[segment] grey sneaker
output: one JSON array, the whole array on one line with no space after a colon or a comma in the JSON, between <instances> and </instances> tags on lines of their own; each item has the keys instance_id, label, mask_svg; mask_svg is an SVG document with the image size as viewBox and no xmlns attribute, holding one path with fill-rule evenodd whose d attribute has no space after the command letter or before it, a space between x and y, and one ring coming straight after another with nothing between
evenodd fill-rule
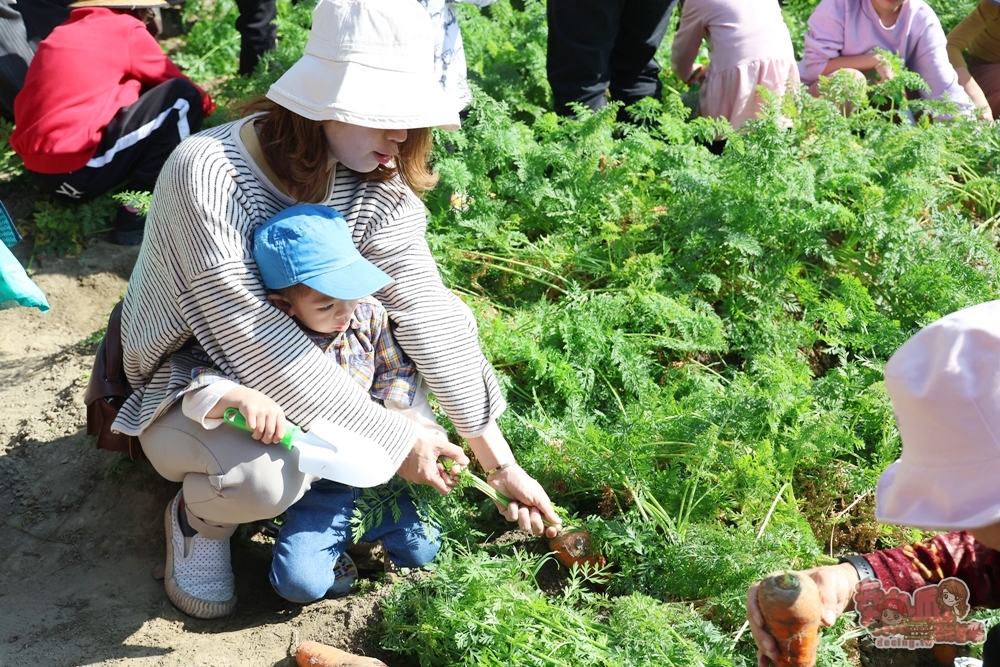
<instances>
[{"instance_id":1,"label":"grey sneaker","mask_svg":"<svg viewBox=\"0 0 1000 667\"><path fill-rule=\"evenodd\" d=\"M335 580L333 584L327 592L327 597L334 598L346 596L350 593L353 586L358 577L358 571L353 560L347 553L343 553L334 564L334 570Z\"/></svg>"},{"instance_id":2,"label":"grey sneaker","mask_svg":"<svg viewBox=\"0 0 1000 667\"><path fill-rule=\"evenodd\" d=\"M210 540L196 533L193 537L186 537L181 530L178 518L178 506L181 499L181 491L172 499L165 512L165 523L167 548L164 584L168 598L181 611L196 618L209 619L224 617L232 613L236 603L234 576L232 570L229 540Z\"/></svg>"}]
</instances>

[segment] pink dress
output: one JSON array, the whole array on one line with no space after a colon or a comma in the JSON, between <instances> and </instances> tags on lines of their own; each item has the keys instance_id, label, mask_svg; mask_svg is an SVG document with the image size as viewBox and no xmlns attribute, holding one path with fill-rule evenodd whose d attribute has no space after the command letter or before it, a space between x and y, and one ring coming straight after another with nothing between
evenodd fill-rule
<instances>
[{"instance_id":1,"label":"pink dress","mask_svg":"<svg viewBox=\"0 0 1000 667\"><path fill-rule=\"evenodd\" d=\"M672 64L675 75L684 80L689 78L703 37L707 38L711 53L711 63L700 91L700 116L728 119L734 128L739 129L746 120L757 117L762 101L756 89L760 85L782 96L789 87L794 91L800 82L789 31L784 22L777 0L687 0L684 5L679 28L674 38L672 49Z\"/></svg>"}]
</instances>

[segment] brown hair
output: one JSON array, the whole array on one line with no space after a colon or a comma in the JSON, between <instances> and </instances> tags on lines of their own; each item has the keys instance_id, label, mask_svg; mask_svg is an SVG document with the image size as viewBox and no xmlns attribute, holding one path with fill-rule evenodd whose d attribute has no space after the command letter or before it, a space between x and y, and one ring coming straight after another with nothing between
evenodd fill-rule
<instances>
[{"instance_id":1,"label":"brown hair","mask_svg":"<svg viewBox=\"0 0 1000 667\"><path fill-rule=\"evenodd\" d=\"M968 613L970 608L968 603L969 593L967 586L960 580L956 578L950 577L941 581L938 585L938 589L936 601L941 611L946 612L953 609L958 619L964 618ZM952 607L946 606L942 594L946 589L956 597L956 604Z\"/></svg>"},{"instance_id":2,"label":"brown hair","mask_svg":"<svg viewBox=\"0 0 1000 667\"><path fill-rule=\"evenodd\" d=\"M326 196L332 170L327 139L321 121L313 121L291 111L266 98L260 98L244 106L244 114L265 113L257 122L262 151L269 167L288 188L291 195L299 202L318 203ZM430 128L408 129L406 140L400 144L400 152L395 159L395 167L380 166L371 172L358 174L364 181L388 182L398 174L406 185L419 196L436 186L438 175L430 170L429 159L434 140Z\"/></svg>"}]
</instances>

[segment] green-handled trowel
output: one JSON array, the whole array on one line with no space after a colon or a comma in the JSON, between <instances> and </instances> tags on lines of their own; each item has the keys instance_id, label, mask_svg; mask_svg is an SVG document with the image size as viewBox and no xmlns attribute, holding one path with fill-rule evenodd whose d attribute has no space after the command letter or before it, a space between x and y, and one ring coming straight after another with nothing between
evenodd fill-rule
<instances>
[{"instance_id":1,"label":"green-handled trowel","mask_svg":"<svg viewBox=\"0 0 1000 667\"><path fill-rule=\"evenodd\" d=\"M288 424L281 443L289 449L295 448L298 452L298 467L301 472L356 487L374 487L386 482L396 473L396 467L383 448L371 439L321 419L314 419L308 432L295 425ZM244 416L235 408L228 408L224 413L223 419L226 423L249 432L254 431L247 426Z\"/></svg>"}]
</instances>

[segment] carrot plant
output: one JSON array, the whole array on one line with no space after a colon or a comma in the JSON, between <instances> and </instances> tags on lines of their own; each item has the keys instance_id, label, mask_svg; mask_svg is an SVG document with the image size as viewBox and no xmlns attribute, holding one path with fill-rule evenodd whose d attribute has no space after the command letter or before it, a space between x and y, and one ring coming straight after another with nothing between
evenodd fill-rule
<instances>
[{"instance_id":1,"label":"carrot plant","mask_svg":"<svg viewBox=\"0 0 1000 667\"><path fill-rule=\"evenodd\" d=\"M899 439L882 381L883 363L912 333L943 314L996 297L1000 286L1000 133L962 117L948 104L906 100L904 89L923 85L909 72L865 91L840 74L822 83L826 98L772 99L765 113L738 136L717 120L689 119L685 85L664 71L664 97L631 106L632 124L619 123L617 106L567 119L554 116L545 75L545 8L542 0L500 0L486 8L458 4L474 98L459 132L437 132L433 160L441 184L427 195L428 240L445 283L475 312L484 351L496 369L509 405L500 423L520 462L594 536L612 568L610 582L588 582L576 572L562 586L538 585L544 557L488 544L507 525L475 489L461 488L444 500L415 489L421 511L442 527L442 551L432 576L394 589L385 607L384 645L425 665L755 665L753 641L742 629L746 588L769 571L827 563L845 547L829 534L844 508L871 493L879 474L899 454ZM265 90L303 52L312 3L279 1L279 46L249 79L231 78L233 2L188 2L187 15L210 25L193 24L177 60L213 81L222 119ZM823 633L818 663L828 667L850 664L841 644L851 633L846 619ZM787 0L783 9L798 50L816 0ZM843 494L834 507L820 505L806 480L833 470ZM362 530L393 509L391 496L369 496L354 525ZM972 8L974 0L931 0L947 31ZM876 546L894 546L893 534L868 525ZM729 140L721 156L704 146L721 135ZM53 229L76 223L46 210ZM76 244L95 229L90 221L72 237Z\"/></svg>"}]
</instances>

